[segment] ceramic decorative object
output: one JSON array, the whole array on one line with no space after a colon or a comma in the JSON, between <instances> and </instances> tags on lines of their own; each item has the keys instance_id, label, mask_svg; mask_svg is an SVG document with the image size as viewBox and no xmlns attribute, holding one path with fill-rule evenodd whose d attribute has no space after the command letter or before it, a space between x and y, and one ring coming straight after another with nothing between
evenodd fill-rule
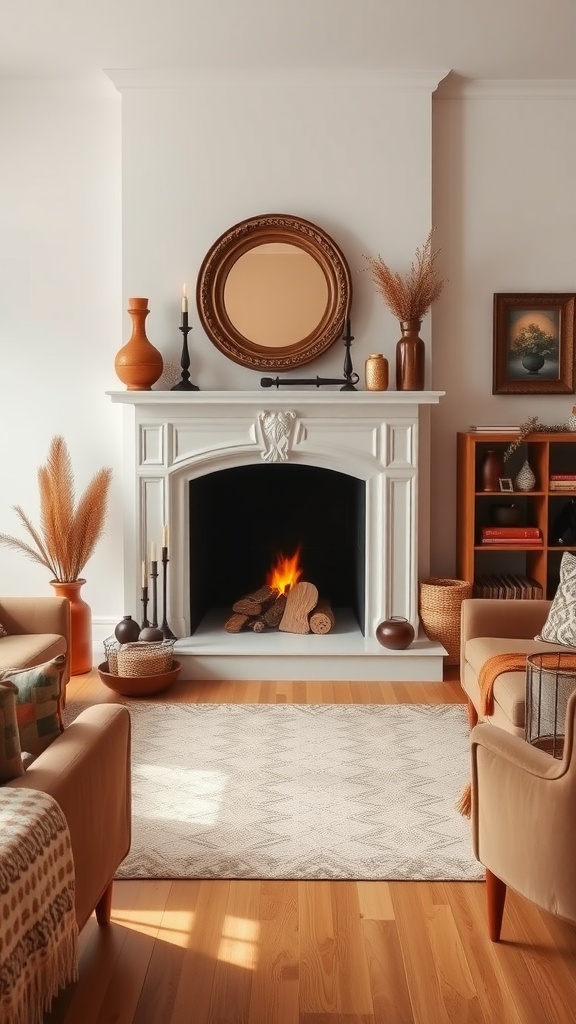
<instances>
[{"instance_id":1,"label":"ceramic decorative object","mask_svg":"<svg viewBox=\"0 0 576 1024\"><path fill-rule=\"evenodd\" d=\"M121 643L133 642L138 640L140 631L140 626L137 621L133 619L131 615L125 615L121 621L115 626L114 634L117 640Z\"/></svg>"},{"instance_id":2,"label":"ceramic decorative object","mask_svg":"<svg viewBox=\"0 0 576 1024\"><path fill-rule=\"evenodd\" d=\"M490 449L485 452L481 467L481 489L484 491L500 491L499 479L505 477L503 456L494 450Z\"/></svg>"},{"instance_id":3,"label":"ceramic decorative object","mask_svg":"<svg viewBox=\"0 0 576 1024\"><path fill-rule=\"evenodd\" d=\"M148 626L140 630L138 636L134 639L147 642L158 642L164 640L164 635L162 629L152 626Z\"/></svg>"},{"instance_id":4,"label":"ceramic decorative object","mask_svg":"<svg viewBox=\"0 0 576 1024\"><path fill-rule=\"evenodd\" d=\"M388 649L395 650L402 650L408 648L413 641L415 636L415 632L414 628L406 618L399 616L393 616L380 623L376 629L376 638L381 645Z\"/></svg>"},{"instance_id":5,"label":"ceramic decorative object","mask_svg":"<svg viewBox=\"0 0 576 1024\"><path fill-rule=\"evenodd\" d=\"M80 593L82 586L86 583L85 578L74 581L66 582L51 580L50 584L57 596L65 597L69 600L70 608L70 675L76 675L90 672L93 666L92 655L92 619L90 606L85 602Z\"/></svg>"},{"instance_id":6,"label":"ceramic decorative object","mask_svg":"<svg viewBox=\"0 0 576 1024\"><path fill-rule=\"evenodd\" d=\"M108 688L119 694L131 697L146 696L164 691L176 681L182 669L182 664L174 658L171 668L163 672L149 675L133 676L121 676L110 673L108 662L104 662L98 666L98 672L101 680Z\"/></svg>"},{"instance_id":7,"label":"ceramic decorative object","mask_svg":"<svg viewBox=\"0 0 576 1024\"><path fill-rule=\"evenodd\" d=\"M572 407L572 412L567 422L566 427L568 431L572 432L576 432L576 406Z\"/></svg>"},{"instance_id":8,"label":"ceramic decorative object","mask_svg":"<svg viewBox=\"0 0 576 1024\"><path fill-rule=\"evenodd\" d=\"M366 359L365 366L365 389L371 391L383 391L387 390L389 382L389 369L388 360L381 354L372 354Z\"/></svg>"},{"instance_id":9,"label":"ceramic decorative object","mask_svg":"<svg viewBox=\"0 0 576 1024\"><path fill-rule=\"evenodd\" d=\"M521 468L514 481L515 490L526 491L530 491L534 489L536 484L536 477L527 460L526 460Z\"/></svg>"},{"instance_id":10,"label":"ceramic decorative object","mask_svg":"<svg viewBox=\"0 0 576 1024\"><path fill-rule=\"evenodd\" d=\"M513 503L511 504L505 504L495 505L492 510L491 517L492 521L495 525L506 526L517 526L521 524L522 515L521 508Z\"/></svg>"},{"instance_id":11,"label":"ceramic decorative object","mask_svg":"<svg viewBox=\"0 0 576 1024\"><path fill-rule=\"evenodd\" d=\"M402 335L396 346L396 390L419 391L424 390L425 358L425 346L423 340L418 336L421 325L421 320L400 321L400 327Z\"/></svg>"},{"instance_id":12,"label":"ceramic decorative object","mask_svg":"<svg viewBox=\"0 0 576 1024\"><path fill-rule=\"evenodd\" d=\"M130 339L117 353L114 364L116 373L119 378L126 386L127 390L150 390L152 385L161 377L163 370L163 359L161 354L149 340L146 334L145 321L149 311L147 298L129 298L128 312L132 320L132 333Z\"/></svg>"}]
</instances>

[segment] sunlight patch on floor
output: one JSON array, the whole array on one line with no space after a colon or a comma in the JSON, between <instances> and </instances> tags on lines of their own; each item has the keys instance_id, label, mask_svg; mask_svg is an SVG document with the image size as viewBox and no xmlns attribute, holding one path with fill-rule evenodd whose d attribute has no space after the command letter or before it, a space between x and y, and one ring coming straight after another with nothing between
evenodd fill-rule
<instances>
[{"instance_id":1,"label":"sunlight patch on floor","mask_svg":"<svg viewBox=\"0 0 576 1024\"><path fill-rule=\"evenodd\" d=\"M173 820L182 821L208 826L217 824L220 809L228 784L228 775L222 772L193 770L186 768L162 767L162 778L164 785L177 791L184 785L186 789L186 801L180 810L177 806L170 805L170 815ZM138 767L138 776L144 780L158 781L158 766L143 764ZM145 814L148 819L163 818L166 812L165 808L149 806Z\"/></svg>"},{"instance_id":2,"label":"sunlight patch on floor","mask_svg":"<svg viewBox=\"0 0 576 1024\"><path fill-rule=\"evenodd\" d=\"M255 970L257 965L258 957L258 943L260 931L259 922L249 919L226 915L223 922L221 938L217 955L217 959L246 969Z\"/></svg>"},{"instance_id":3,"label":"sunlight patch on floor","mask_svg":"<svg viewBox=\"0 0 576 1024\"><path fill-rule=\"evenodd\" d=\"M188 911L174 911L162 912L145 910L130 912L130 917L122 916L122 912L113 913L112 918L113 922L128 930L143 934L154 936L160 941L183 948L188 948L190 935L193 929L196 913Z\"/></svg>"}]
</instances>

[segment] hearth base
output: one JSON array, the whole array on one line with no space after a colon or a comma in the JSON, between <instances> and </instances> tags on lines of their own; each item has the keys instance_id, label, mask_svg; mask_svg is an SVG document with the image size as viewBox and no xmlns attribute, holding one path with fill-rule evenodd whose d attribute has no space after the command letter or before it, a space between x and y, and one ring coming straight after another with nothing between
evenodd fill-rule
<instances>
[{"instance_id":1,"label":"hearth base","mask_svg":"<svg viewBox=\"0 0 576 1024\"><path fill-rule=\"evenodd\" d=\"M323 680L356 682L367 681L442 681L445 650L440 644L432 642L423 634L419 635L407 651L386 650L374 639L364 637L352 612L346 609L335 609L337 627L328 635L302 635L272 631L260 634L249 633L229 634L223 629L230 610L215 609L206 616L193 636L179 639L175 647L175 655L182 664L181 679L263 680Z\"/></svg>"}]
</instances>

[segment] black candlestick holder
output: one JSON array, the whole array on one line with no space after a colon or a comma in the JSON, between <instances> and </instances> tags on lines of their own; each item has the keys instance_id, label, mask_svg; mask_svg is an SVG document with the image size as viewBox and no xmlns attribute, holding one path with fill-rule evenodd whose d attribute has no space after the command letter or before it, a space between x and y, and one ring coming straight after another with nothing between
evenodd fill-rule
<instances>
[{"instance_id":1,"label":"black candlestick holder","mask_svg":"<svg viewBox=\"0 0 576 1024\"><path fill-rule=\"evenodd\" d=\"M167 621L167 567L169 560L167 547L162 547L162 564L163 568L162 589L163 611L163 618L160 627L164 636L164 639L176 639L175 635L170 628Z\"/></svg>"},{"instance_id":2,"label":"black candlestick holder","mask_svg":"<svg viewBox=\"0 0 576 1024\"><path fill-rule=\"evenodd\" d=\"M157 589L158 567L158 561L151 561L151 566L150 577L152 581L152 616L151 627L158 627L157 614Z\"/></svg>"},{"instance_id":3,"label":"black candlestick holder","mask_svg":"<svg viewBox=\"0 0 576 1024\"><path fill-rule=\"evenodd\" d=\"M182 333L183 337L183 344L180 365L181 363L181 378L180 382L172 387L170 391L198 391L201 389L191 381L189 372L190 362L190 358L188 346L188 335L191 329L188 322L188 313L182 312L182 323L179 329Z\"/></svg>"},{"instance_id":4,"label":"black candlestick holder","mask_svg":"<svg viewBox=\"0 0 576 1024\"><path fill-rule=\"evenodd\" d=\"M355 385L359 379L358 374L353 372L353 365L350 350L351 343L355 337L351 335L350 318L346 318L346 329L343 338L345 349L345 356L344 360L343 373L346 383L341 387L340 391L356 391Z\"/></svg>"},{"instance_id":5,"label":"black candlestick holder","mask_svg":"<svg viewBox=\"0 0 576 1024\"><path fill-rule=\"evenodd\" d=\"M142 595L141 600L143 607L143 617L141 627L143 629L149 627L150 623L147 617L148 597L148 587L143 585L142 590Z\"/></svg>"}]
</instances>

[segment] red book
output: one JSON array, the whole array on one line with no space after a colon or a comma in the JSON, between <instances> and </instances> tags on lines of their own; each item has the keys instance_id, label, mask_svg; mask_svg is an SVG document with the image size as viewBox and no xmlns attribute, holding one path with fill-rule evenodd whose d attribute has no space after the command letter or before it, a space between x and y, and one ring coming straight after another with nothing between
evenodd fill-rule
<instances>
[{"instance_id":1,"label":"red book","mask_svg":"<svg viewBox=\"0 0 576 1024\"><path fill-rule=\"evenodd\" d=\"M538 539L542 536L540 529L536 527L496 527L483 527L481 534L483 539L496 538L527 538Z\"/></svg>"},{"instance_id":2,"label":"red book","mask_svg":"<svg viewBox=\"0 0 576 1024\"><path fill-rule=\"evenodd\" d=\"M560 481L563 480L571 480L576 481L576 472L571 474L550 474L550 480Z\"/></svg>"}]
</instances>

